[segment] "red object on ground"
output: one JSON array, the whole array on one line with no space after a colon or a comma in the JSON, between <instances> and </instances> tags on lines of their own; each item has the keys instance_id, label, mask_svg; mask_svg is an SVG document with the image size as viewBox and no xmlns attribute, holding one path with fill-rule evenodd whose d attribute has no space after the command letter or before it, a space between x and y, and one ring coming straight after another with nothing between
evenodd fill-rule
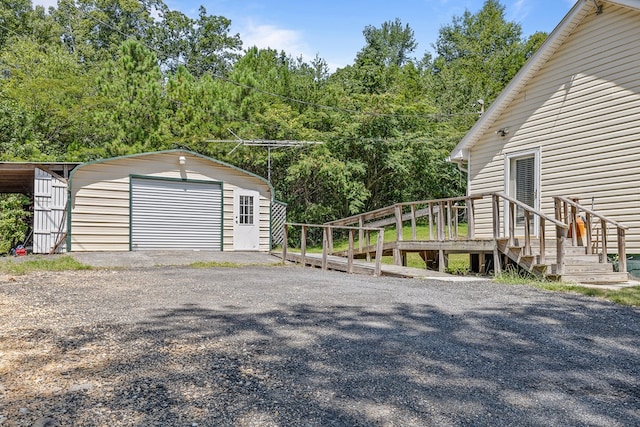
<instances>
[{"instance_id":1,"label":"red object on ground","mask_svg":"<svg viewBox=\"0 0 640 427\"><path fill-rule=\"evenodd\" d=\"M16 256L25 256L27 253L25 248L17 248L15 252L16 252Z\"/></svg>"}]
</instances>

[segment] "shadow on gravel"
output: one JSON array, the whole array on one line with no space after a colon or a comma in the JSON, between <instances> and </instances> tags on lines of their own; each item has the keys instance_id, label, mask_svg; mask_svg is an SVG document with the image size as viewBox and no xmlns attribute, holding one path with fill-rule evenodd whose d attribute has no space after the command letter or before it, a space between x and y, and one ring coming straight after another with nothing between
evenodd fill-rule
<instances>
[{"instance_id":1,"label":"shadow on gravel","mask_svg":"<svg viewBox=\"0 0 640 427\"><path fill-rule=\"evenodd\" d=\"M604 305L595 319L584 316L595 311L560 305L526 306L518 311L485 310L454 317L428 305L399 305L384 311L348 305L320 308L306 305L284 306L278 310L255 314L233 306L214 311L195 305L155 313L151 321L133 325L100 325L94 329L77 329L55 343L55 351L48 355L49 366L55 366L56 359L78 358L77 370L61 374L86 379L87 384L47 397L51 416L63 425L79 424L88 425L283 425L405 425L638 425L640 421L639 357L640 341L637 322L631 325L619 324L619 307ZM84 366L81 360L83 351L104 352L102 362Z\"/></svg>"}]
</instances>

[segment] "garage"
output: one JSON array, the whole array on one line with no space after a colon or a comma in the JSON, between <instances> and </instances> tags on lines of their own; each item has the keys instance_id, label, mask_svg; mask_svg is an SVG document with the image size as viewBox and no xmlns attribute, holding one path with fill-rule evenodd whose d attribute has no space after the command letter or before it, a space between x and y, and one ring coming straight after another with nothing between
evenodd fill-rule
<instances>
[{"instance_id":1,"label":"garage","mask_svg":"<svg viewBox=\"0 0 640 427\"><path fill-rule=\"evenodd\" d=\"M148 177L136 176L131 178L131 238L132 250L182 249L222 250L223 201L221 182L210 182L185 181L178 179L159 179Z\"/></svg>"},{"instance_id":2,"label":"garage","mask_svg":"<svg viewBox=\"0 0 640 427\"><path fill-rule=\"evenodd\" d=\"M271 217L274 191L266 179L220 161L186 150L170 150L106 159L80 165L70 174L68 188L69 194L66 250L75 252L86 251L208 250L215 251L269 251L272 243L272 230Z\"/></svg>"}]
</instances>

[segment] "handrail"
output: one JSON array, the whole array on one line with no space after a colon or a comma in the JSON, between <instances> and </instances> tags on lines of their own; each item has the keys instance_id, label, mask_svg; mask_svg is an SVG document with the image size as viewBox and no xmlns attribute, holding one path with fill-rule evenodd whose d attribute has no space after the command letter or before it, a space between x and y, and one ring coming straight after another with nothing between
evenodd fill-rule
<instances>
[{"instance_id":1,"label":"handrail","mask_svg":"<svg viewBox=\"0 0 640 427\"><path fill-rule=\"evenodd\" d=\"M539 211L537 211L532 207L526 204L499 192L489 193L482 194L485 196L496 195L536 215L548 221L561 228L568 229L569 227L568 225L549 216Z\"/></svg>"},{"instance_id":2,"label":"handrail","mask_svg":"<svg viewBox=\"0 0 640 427\"><path fill-rule=\"evenodd\" d=\"M384 241L384 228L339 226L324 224L283 223L283 230L284 239L282 249L282 259L286 260L288 248L288 226L298 226L302 228L301 233L301 244L300 253L302 266L306 265L306 251L307 229L310 227L321 227L323 231L322 270L328 270L328 253L333 251L333 246L332 229L339 229L348 230L349 234L348 245L347 273L353 273L354 249L354 232L357 231L360 233L367 232L367 240L372 231L378 233L375 255L375 260L374 275L380 276L382 271L382 260Z\"/></svg>"},{"instance_id":3,"label":"handrail","mask_svg":"<svg viewBox=\"0 0 640 427\"><path fill-rule=\"evenodd\" d=\"M621 229L628 230L629 228L628 226L619 223L611 219L599 214L584 206L572 200L565 197L559 196L554 196L554 200L555 199L559 200L579 209L601 220L603 220L612 225L616 227Z\"/></svg>"},{"instance_id":4,"label":"handrail","mask_svg":"<svg viewBox=\"0 0 640 427\"><path fill-rule=\"evenodd\" d=\"M327 225L335 225L355 223L361 220L361 218L365 220L370 221L394 214L396 207L401 206L399 207L433 204L446 203L450 202L453 203L461 201L474 200L483 198L483 195L472 195L470 196L463 196L447 198L424 200L409 202L400 202L395 204L358 214L336 220L326 222Z\"/></svg>"},{"instance_id":5,"label":"handrail","mask_svg":"<svg viewBox=\"0 0 640 427\"><path fill-rule=\"evenodd\" d=\"M493 200L494 239L500 237L500 214L499 199L501 198L507 201L509 205L506 215L508 214L508 232L509 246L514 246L515 238L515 219L516 205L524 210L525 219L524 224L524 255L528 256L532 256L530 221L532 213L540 218L538 235L540 252L538 260L539 264L545 264L546 238L546 220L555 225L556 243L556 270L558 274L562 274L564 269L564 257L565 247L569 226L566 224L539 211L528 205L502 193L496 192L490 194ZM500 272L500 265L496 260L495 265L496 272ZM495 258L499 257L497 253L493 257Z\"/></svg>"},{"instance_id":6,"label":"handrail","mask_svg":"<svg viewBox=\"0 0 640 427\"><path fill-rule=\"evenodd\" d=\"M602 236L600 254L600 262L605 264L608 260L607 245L607 223L617 228L618 264L618 268L620 272L626 272L627 268L626 251L626 231L629 227L595 212L577 202L577 198L573 200L562 196L554 196L554 201L557 218L561 218L564 210L565 220L570 228L572 237L574 244L578 244L578 240L577 235L578 211L585 212L585 240L584 244L587 254L593 254L591 223L592 225L592 217L599 219ZM571 206L571 213L568 212L568 206ZM563 210L561 204L565 204Z\"/></svg>"}]
</instances>

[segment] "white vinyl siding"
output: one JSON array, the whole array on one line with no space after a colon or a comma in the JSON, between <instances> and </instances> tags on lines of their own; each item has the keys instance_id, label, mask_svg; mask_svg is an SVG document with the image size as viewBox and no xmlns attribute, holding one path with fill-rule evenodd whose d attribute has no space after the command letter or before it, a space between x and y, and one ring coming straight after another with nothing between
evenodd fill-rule
<instances>
[{"instance_id":1,"label":"white vinyl siding","mask_svg":"<svg viewBox=\"0 0 640 427\"><path fill-rule=\"evenodd\" d=\"M552 195L576 197L585 205L630 227L627 238L628 252L640 254L640 73L640 12L608 4L601 15L589 14L550 59L515 97L511 103L470 151L469 174L469 190L471 194L503 190L505 156L517 151L539 149L541 154L541 210L553 217ZM477 230L486 236L491 235L491 211L488 203L484 202L477 205L478 221ZM495 134L496 129L507 127L511 130L503 139ZM546 235L553 236L553 230L550 225Z\"/></svg>"},{"instance_id":2,"label":"white vinyl siding","mask_svg":"<svg viewBox=\"0 0 640 427\"><path fill-rule=\"evenodd\" d=\"M270 251L270 222L269 211L271 196L271 189L265 181L243 171L188 152L174 151L170 152L149 153L126 157L110 159L100 162L82 165L75 170L71 178L71 251L130 251L130 203L129 198L131 174L148 177L221 182L223 190L223 250L228 251L233 250L233 197L235 188L248 188L260 192L260 251ZM187 164L180 166L178 156L185 156Z\"/></svg>"},{"instance_id":3,"label":"white vinyl siding","mask_svg":"<svg viewBox=\"0 0 640 427\"><path fill-rule=\"evenodd\" d=\"M214 250L221 250L222 236L222 188L219 182L195 182L178 180L154 179L131 177L131 250L152 250L156 249L187 250L191 249Z\"/></svg>"}]
</instances>

